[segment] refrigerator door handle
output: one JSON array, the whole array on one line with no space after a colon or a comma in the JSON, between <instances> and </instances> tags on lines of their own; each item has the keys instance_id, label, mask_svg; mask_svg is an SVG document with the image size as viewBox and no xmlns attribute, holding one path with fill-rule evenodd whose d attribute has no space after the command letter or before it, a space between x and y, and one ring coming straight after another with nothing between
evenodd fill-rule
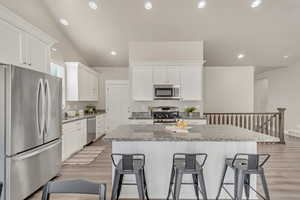
<instances>
[{"instance_id":1,"label":"refrigerator door handle","mask_svg":"<svg viewBox=\"0 0 300 200\"><path fill-rule=\"evenodd\" d=\"M51 93L49 81L46 78L45 83L45 95L47 99L47 113L45 113L47 118L44 119L46 120L45 127L45 133L47 136L49 125L50 127L51 113Z\"/></svg>"},{"instance_id":2,"label":"refrigerator door handle","mask_svg":"<svg viewBox=\"0 0 300 200\"><path fill-rule=\"evenodd\" d=\"M43 80L41 79L39 79L37 89L36 100L37 98L36 105L36 124L38 132L38 136L41 138L43 136L44 126L44 107L44 93ZM41 107L42 111L42 116L40 116L40 104L42 103ZM42 94L42 102L40 102L40 94Z\"/></svg>"},{"instance_id":3,"label":"refrigerator door handle","mask_svg":"<svg viewBox=\"0 0 300 200\"><path fill-rule=\"evenodd\" d=\"M58 140L46 147L41 148L37 150L35 150L31 152L27 152L23 154L21 154L17 156L12 158L12 160L16 161L20 161L34 156L50 149L57 145L62 141Z\"/></svg>"}]
</instances>

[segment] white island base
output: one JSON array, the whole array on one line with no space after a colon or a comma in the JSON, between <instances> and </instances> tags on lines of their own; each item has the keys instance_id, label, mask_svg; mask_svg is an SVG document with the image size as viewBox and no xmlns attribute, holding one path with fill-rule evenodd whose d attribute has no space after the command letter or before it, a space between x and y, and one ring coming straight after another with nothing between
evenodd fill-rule
<instances>
[{"instance_id":1,"label":"white island base","mask_svg":"<svg viewBox=\"0 0 300 200\"><path fill-rule=\"evenodd\" d=\"M146 157L145 169L147 185L150 199L165 199L167 195L172 163L172 157L174 153L208 153L208 158L204 168L204 174L208 198L211 199L215 199L217 194L224 165L225 158L232 157L237 153L257 153L257 143L253 141L241 142L219 141L221 142L190 141L112 141L112 153L143 153ZM138 194L136 186L132 186L123 185L120 198L138 198ZM182 185L180 195L180 199L196 199L194 190L192 185ZM233 182L233 170L230 169L227 171L226 182ZM135 182L134 176L128 175L124 177L124 182ZM253 188L256 188L256 177L252 175L251 184ZM219 199L229 199L229 197L223 190ZM190 175L185 175L183 182L191 182L192 180ZM255 199L256 197L255 193L251 191L251 195L250 199ZM227 186L233 195L233 186Z\"/></svg>"}]
</instances>

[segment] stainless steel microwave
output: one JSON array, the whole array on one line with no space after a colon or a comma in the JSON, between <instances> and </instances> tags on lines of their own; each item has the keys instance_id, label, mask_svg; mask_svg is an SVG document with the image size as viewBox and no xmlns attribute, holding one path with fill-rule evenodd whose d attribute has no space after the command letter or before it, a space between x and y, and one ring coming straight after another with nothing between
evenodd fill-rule
<instances>
[{"instance_id":1,"label":"stainless steel microwave","mask_svg":"<svg viewBox=\"0 0 300 200\"><path fill-rule=\"evenodd\" d=\"M179 86L171 85L154 85L154 100L179 100L180 98L180 88Z\"/></svg>"}]
</instances>

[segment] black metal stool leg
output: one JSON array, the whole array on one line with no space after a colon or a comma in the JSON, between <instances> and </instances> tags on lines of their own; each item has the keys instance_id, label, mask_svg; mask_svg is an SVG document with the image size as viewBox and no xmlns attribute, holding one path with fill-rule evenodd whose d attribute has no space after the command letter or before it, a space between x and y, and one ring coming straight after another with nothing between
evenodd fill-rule
<instances>
[{"instance_id":1,"label":"black metal stool leg","mask_svg":"<svg viewBox=\"0 0 300 200\"><path fill-rule=\"evenodd\" d=\"M242 200L243 191L244 183L245 175L243 171L242 170L238 170L238 175L237 190L237 195L236 199L238 200Z\"/></svg>"},{"instance_id":2,"label":"black metal stool leg","mask_svg":"<svg viewBox=\"0 0 300 200\"><path fill-rule=\"evenodd\" d=\"M245 191L246 199L249 200L250 194L250 174L246 174L245 177L244 183L244 187Z\"/></svg>"},{"instance_id":3,"label":"black metal stool leg","mask_svg":"<svg viewBox=\"0 0 300 200\"><path fill-rule=\"evenodd\" d=\"M180 194L181 185L182 181L183 174L180 170L176 170L175 175L175 182L174 191L174 195L173 200L179 200Z\"/></svg>"},{"instance_id":4,"label":"black metal stool leg","mask_svg":"<svg viewBox=\"0 0 300 200\"><path fill-rule=\"evenodd\" d=\"M238 193L238 183L239 173L238 169L234 169L234 199L237 199Z\"/></svg>"},{"instance_id":5,"label":"black metal stool leg","mask_svg":"<svg viewBox=\"0 0 300 200\"><path fill-rule=\"evenodd\" d=\"M172 166L172 168L170 178L169 187L168 194L166 199L169 200L172 190L172 185L173 187L175 173L174 166Z\"/></svg>"},{"instance_id":6,"label":"black metal stool leg","mask_svg":"<svg viewBox=\"0 0 300 200\"><path fill-rule=\"evenodd\" d=\"M147 184L145 175L145 171L144 168L142 172L144 174L142 176L143 180L145 193L146 199L149 200L149 197L147 188Z\"/></svg>"},{"instance_id":7,"label":"black metal stool leg","mask_svg":"<svg viewBox=\"0 0 300 200\"><path fill-rule=\"evenodd\" d=\"M116 200L119 186L120 174L117 170L115 170L114 179L113 183L112 190L111 200Z\"/></svg>"},{"instance_id":8,"label":"black metal stool leg","mask_svg":"<svg viewBox=\"0 0 300 200\"><path fill-rule=\"evenodd\" d=\"M137 186L139 197L140 200L144 200L145 194L144 196L145 192L144 194L144 188L143 184L144 185L142 177L142 172L140 169L139 171L135 173L136 178Z\"/></svg>"},{"instance_id":9,"label":"black metal stool leg","mask_svg":"<svg viewBox=\"0 0 300 200\"><path fill-rule=\"evenodd\" d=\"M270 200L270 197L268 188L267 183L264 172L260 174L262 185L265 195L265 199L268 200Z\"/></svg>"},{"instance_id":10,"label":"black metal stool leg","mask_svg":"<svg viewBox=\"0 0 300 200\"><path fill-rule=\"evenodd\" d=\"M117 193L117 200L119 200L120 195L123 181L124 174L120 174L119 183Z\"/></svg>"},{"instance_id":11,"label":"black metal stool leg","mask_svg":"<svg viewBox=\"0 0 300 200\"><path fill-rule=\"evenodd\" d=\"M202 196L204 200L207 200L207 195L205 182L203 173L203 169L202 168L198 175L199 180L202 193Z\"/></svg>"},{"instance_id":12,"label":"black metal stool leg","mask_svg":"<svg viewBox=\"0 0 300 200\"><path fill-rule=\"evenodd\" d=\"M222 177L220 183L219 189L217 195L216 200L218 200L220 196L221 192L224 182L228 166L225 164L224 167Z\"/></svg>"},{"instance_id":13,"label":"black metal stool leg","mask_svg":"<svg viewBox=\"0 0 300 200\"><path fill-rule=\"evenodd\" d=\"M193 184L195 192L195 193L197 200L199 200L199 186L198 181L199 183L198 179L198 175L196 174L192 174L193 182L194 186Z\"/></svg>"}]
</instances>

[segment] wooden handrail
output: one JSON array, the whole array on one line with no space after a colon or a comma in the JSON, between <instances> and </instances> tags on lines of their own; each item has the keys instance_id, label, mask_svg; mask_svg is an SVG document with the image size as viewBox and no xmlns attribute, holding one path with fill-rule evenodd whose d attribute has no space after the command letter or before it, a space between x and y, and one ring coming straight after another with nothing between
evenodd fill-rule
<instances>
[{"instance_id":1,"label":"wooden handrail","mask_svg":"<svg viewBox=\"0 0 300 200\"><path fill-rule=\"evenodd\" d=\"M234 113L203 113L207 118L208 124L213 124L220 125L222 124L231 125L262 133L268 135L276 137L280 139L280 143L285 144L284 133L284 116L285 108L277 108L278 112L253 113L246 112Z\"/></svg>"}]
</instances>

